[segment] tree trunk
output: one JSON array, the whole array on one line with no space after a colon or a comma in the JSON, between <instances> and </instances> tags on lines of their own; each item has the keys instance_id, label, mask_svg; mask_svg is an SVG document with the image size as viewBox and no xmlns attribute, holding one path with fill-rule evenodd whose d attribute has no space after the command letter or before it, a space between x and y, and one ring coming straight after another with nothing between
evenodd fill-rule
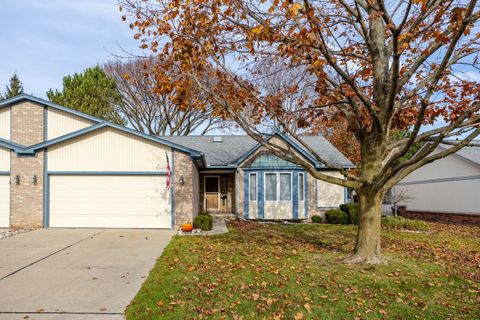
<instances>
[{"instance_id":1,"label":"tree trunk","mask_svg":"<svg viewBox=\"0 0 480 320\"><path fill-rule=\"evenodd\" d=\"M373 196L365 192L359 192L359 198L360 212L356 243L354 253L345 260L347 263L358 264L383 264L385 261L381 254L380 240L381 226L381 215L383 195L384 194L378 193Z\"/></svg>"}]
</instances>

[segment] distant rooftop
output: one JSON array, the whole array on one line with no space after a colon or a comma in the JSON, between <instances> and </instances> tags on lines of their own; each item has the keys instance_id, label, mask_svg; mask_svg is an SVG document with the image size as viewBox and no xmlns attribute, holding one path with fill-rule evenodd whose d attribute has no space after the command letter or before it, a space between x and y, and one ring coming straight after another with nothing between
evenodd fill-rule
<instances>
[{"instance_id":1,"label":"distant rooftop","mask_svg":"<svg viewBox=\"0 0 480 320\"><path fill-rule=\"evenodd\" d=\"M479 165L480 165L480 147L478 146L466 146L456 152L456 154L466 159ZM449 148L453 146L445 144L441 144L439 145L443 148ZM476 143L480 143L480 141L473 141Z\"/></svg>"}]
</instances>

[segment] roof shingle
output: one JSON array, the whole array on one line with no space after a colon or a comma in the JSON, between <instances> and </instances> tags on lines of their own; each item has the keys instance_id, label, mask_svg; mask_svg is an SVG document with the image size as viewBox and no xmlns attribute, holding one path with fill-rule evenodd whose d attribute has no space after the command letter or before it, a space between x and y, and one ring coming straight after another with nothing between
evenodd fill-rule
<instances>
[{"instance_id":1,"label":"roof shingle","mask_svg":"<svg viewBox=\"0 0 480 320\"><path fill-rule=\"evenodd\" d=\"M224 166L233 165L243 156L259 144L249 136L245 135L221 135L222 142L214 142L214 137L220 136L161 136L162 139L179 144L184 146L204 153L206 160L208 166ZM352 166L351 162L326 139L322 136L301 136L302 140L308 144L313 150L326 160L340 166ZM305 152L306 150L298 144Z\"/></svg>"}]
</instances>

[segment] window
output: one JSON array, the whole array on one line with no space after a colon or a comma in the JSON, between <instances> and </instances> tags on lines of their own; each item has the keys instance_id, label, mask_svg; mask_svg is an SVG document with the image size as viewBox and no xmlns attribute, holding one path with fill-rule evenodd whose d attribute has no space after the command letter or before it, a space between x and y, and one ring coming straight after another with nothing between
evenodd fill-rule
<instances>
[{"instance_id":1,"label":"window","mask_svg":"<svg viewBox=\"0 0 480 320\"><path fill-rule=\"evenodd\" d=\"M290 201L291 199L291 174L289 173L280 173L280 201Z\"/></svg>"},{"instance_id":2,"label":"window","mask_svg":"<svg viewBox=\"0 0 480 320\"><path fill-rule=\"evenodd\" d=\"M277 201L277 174L275 173L266 173L265 176L265 200L268 201Z\"/></svg>"},{"instance_id":3,"label":"window","mask_svg":"<svg viewBox=\"0 0 480 320\"><path fill-rule=\"evenodd\" d=\"M250 201L256 201L257 199L257 174L255 173L250 173L249 186L249 197Z\"/></svg>"},{"instance_id":4,"label":"window","mask_svg":"<svg viewBox=\"0 0 480 320\"><path fill-rule=\"evenodd\" d=\"M299 173L298 177L299 181L298 183L299 189L299 201L304 201L304 175L303 173Z\"/></svg>"},{"instance_id":5,"label":"window","mask_svg":"<svg viewBox=\"0 0 480 320\"><path fill-rule=\"evenodd\" d=\"M292 182L291 173L265 173L265 201L291 201L292 193Z\"/></svg>"}]
</instances>

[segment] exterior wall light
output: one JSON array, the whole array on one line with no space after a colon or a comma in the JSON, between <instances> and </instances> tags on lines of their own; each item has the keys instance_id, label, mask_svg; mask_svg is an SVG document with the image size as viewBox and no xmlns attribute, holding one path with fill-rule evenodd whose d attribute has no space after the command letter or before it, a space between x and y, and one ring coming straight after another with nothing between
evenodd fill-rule
<instances>
[{"instance_id":1,"label":"exterior wall light","mask_svg":"<svg viewBox=\"0 0 480 320\"><path fill-rule=\"evenodd\" d=\"M181 175L179 181L180 185L184 185L184 177L185 176Z\"/></svg>"},{"instance_id":2,"label":"exterior wall light","mask_svg":"<svg viewBox=\"0 0 480 320\"><path fill-rule=\"evenodd\" d=\"M37 175L35 175L32 177L32 181L33 185L37 185L38 181Z\"/></svg>"},{"instance_id":3,"label":"exterior wall light","mask_svg":"<svg viewBox=\"0 0 480 320\"><path fill-rule=\"evenodd\" d=\"M20 185L20 176L18 175L16 175L14 179L16 185Z\"/></svg>"}]
</instances>

